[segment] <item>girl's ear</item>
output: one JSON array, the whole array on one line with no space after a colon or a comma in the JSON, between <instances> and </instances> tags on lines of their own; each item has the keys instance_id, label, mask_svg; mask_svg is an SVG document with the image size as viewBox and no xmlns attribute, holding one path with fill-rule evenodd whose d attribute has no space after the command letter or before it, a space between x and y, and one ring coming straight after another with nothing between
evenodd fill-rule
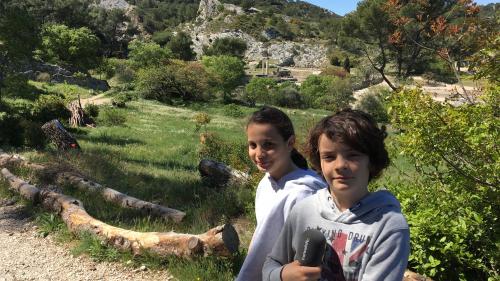
<instances>
[{"instance_id":1,"label":"girl's ear","mask_svg":"<svg viewBox=\"0 0 500 281\"><path fill-rule=\"evenodd\" d=\"M295 135L291 135L287 142L287 144L288 148L293 149L295 145L296 139Z\"/></svg>"}]
</instances>

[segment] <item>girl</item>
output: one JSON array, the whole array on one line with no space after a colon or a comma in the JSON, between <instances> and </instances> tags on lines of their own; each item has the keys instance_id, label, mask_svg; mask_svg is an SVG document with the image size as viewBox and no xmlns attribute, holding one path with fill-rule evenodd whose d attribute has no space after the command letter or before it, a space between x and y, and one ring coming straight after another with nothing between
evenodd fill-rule
<instances>
[{"instance_id":1,"label":"girl","mask_svg":"<svg viewBox=\"0 0 500 281\"><path fill-rule=\"evenodd\" d=\"M263 280L279 281L296 280L327 280L356 281L360 280L381 281L401 281L407 264L409 253L409 228L405 219L401 213L400 204L392 194L385 190L369 193L368 188L369 181L379 176L389 163L388 154L384 145L385 132L379 129L371 116L361 111L344 110L334 115L326 117L311 131L308 142L310 158L314 167L321 171L329 187L302 201L291 212L275 245L264 266ZM309 229L316 229L322 232L326 238L328 245L322 266L318 267L306 267L299 264L296 250L303 232Z\"/></svg>"},{"instance_id":2,"label":"girl","mask_svg":"<svg viewBox=\"0 0 500 281\"><path fill-rule=\"evenodd\" d=\"M249 120L246 128L249 156L259 170L265 172L265 175L258 185L256 193L255 206L257 225L250 244L248 255L243 264L237 279L239 281L251 281L262 280L262 267L266 256L271 250L274 243L280 232L285 220L293 206L302 199L313 194L318 190L327 186L315 172L307 169L307 162L294 147L295 137L293 126L287 115L280 110L272 107L264 107L253 113Z\"/></svg>"}]
</instances>

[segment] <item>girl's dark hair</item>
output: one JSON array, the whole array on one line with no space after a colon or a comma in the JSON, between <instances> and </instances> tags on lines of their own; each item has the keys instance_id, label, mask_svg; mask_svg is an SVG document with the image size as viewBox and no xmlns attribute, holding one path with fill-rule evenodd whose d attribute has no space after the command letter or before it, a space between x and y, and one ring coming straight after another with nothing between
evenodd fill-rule
<instances>
[{"instance_id":1,"label":"girl's dark hair","mask_svg":"<svg viewBox=\"0 0 500 281\"><path fill-rule=\"evenodd\" d=\"M290 137L295 135L293 125L289 117L282 111L274 107L264 106L258 110L253 113L250 117L247 124L247 129L250 124L270 124L274 126L284 141L288 141ZM302 169L308 169L307 161L294 147L290 155L294 164L298 167Z\"/></svg>"},{"instance_id":2,"label":"girl's dark hair","mask_svg":"<svg viewBox=\"0 0 500 281\"><path fill-rule=\"evenodd\" d=\"M328 116L322 119L312 130L309 135L307 147L309 158L313 166L317 171L321 171L319 148L319 137L324 134L332 141L344 143L352 148L369 156L370 166L370 170L369 181L379 176L383 170L388 166L390 162L387 150L385 149L384 140L387 135L385 131L385 126L379 129L374 119L368 114L359 110L345 109L333 115Z\"/></svg>"}]
</instances>

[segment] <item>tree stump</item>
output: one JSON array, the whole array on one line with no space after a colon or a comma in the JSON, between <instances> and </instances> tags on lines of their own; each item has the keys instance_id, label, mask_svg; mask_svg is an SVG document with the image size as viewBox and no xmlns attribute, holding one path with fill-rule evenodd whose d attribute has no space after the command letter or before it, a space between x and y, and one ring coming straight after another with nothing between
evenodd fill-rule
<instances>
[{"instance_id":1,"label":"tree stump","mask_svg":"<svg viewBox=\"0 0 500 281\"><path fill-rule=\"evenodd\" d=\"M80 97L78 95L78 99L72 102L68 105L68 108L71 113L71 118L70 116L69 122L71 127L91 126L95 125L92 119L87 116L86 116L81 104Z\"/></svg>"},{"instance_id":2,"label":"tree stump","mask_svg":"<svg viewBox=\"0 0 500 281\"><path fill-rule=\"evenodd\" d=\"M207 159L202 159L198 165L198 169L202 178L203 182L209 186L216 187L220 187L234 184L239 185L243 185L247 183L249 179L247 175L243 172L235 170L228 166L223 163Z\"/></svg>"},{"instance_id":3,"label":"tree stump","mask_svg":"<svg viewBox=\"0 0 500 281\"><path fill-rule=\"evenodd\" d=\"M41 127L47 137L54 143L59 150L63 150L80 149L80 147L76 139L68 132L66 130L59 120L55 119L51 121L46 123Z\"/></svg>"}]
</instances>

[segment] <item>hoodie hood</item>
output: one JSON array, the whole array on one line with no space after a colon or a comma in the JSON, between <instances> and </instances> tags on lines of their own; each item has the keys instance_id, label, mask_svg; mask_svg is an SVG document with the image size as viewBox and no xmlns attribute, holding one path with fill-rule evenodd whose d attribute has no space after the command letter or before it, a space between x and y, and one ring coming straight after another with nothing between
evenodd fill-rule
<instances>
[{"instance_id":1,"label":"hoodie hood","mask_svg":"<svg viewBox=\"0 0 500 281\"><path fill-rule=\"evenodd\" d=\"M400 212L401 210L400 204L393 194L386 190L380 190L369 194L349 209L342 212L337 207L332 198L328 189L318 191L318 205L320 214L324 219L349 224L363 223L368 224L379 219L385 213L393 211Z\"/></svg>"},{"instance_id":2,"label":"hoodie hood","mask_svg":"<svg viewBox=\"0 0 500 281\"><path fill-rule=\"evenodd\" d=\"M297 187L303 187L303 189L308 189L312 191L316 191L327 187L327 185L319 176L315 171L308 169L301 169L299 168L285 175L276 182L268 173L266 175L271 183L272 188L276 191L279 189L284 189L292 188L297 189Z\"/></svg>"}]
</instances>

